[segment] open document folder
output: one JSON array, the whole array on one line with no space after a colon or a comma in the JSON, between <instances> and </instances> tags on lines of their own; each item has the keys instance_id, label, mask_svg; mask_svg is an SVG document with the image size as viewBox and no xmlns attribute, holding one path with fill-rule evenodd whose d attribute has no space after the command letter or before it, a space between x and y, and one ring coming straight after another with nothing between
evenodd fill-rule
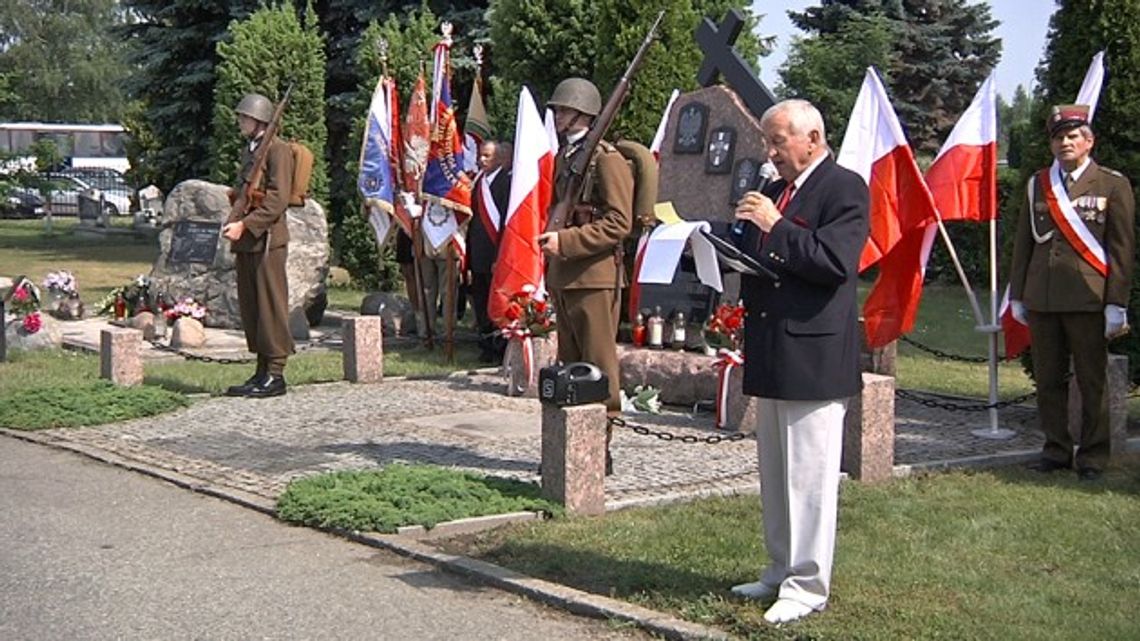
<instances>
[{"instance_id":1,"label":"open document folder","mask_svg":"<svg viewBox=\"0 0 1140 641\"><path fill-rule=\"evenodd\" d=\"M658 284L671 284L685 246L690 245L696 269L696 274L700 282L719 292L723 291L721 265L744 274L776 279L776 275L753 258L743 253L730 243L711 234L711 225L706 221L684 221L679 218L677 222L659 225L651 234L646 244L637 279L639 283Z\"/></svg>"}]
</instances>

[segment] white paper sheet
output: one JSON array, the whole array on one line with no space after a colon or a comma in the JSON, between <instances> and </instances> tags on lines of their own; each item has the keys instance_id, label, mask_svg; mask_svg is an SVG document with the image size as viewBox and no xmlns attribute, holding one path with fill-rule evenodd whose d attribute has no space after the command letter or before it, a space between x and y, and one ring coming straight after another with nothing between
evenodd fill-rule
<instances>
[{"instance_id":1,"label":"white paper sheet","mask_svg":"<svg viewBox=\"0 0 1140 641\"><path fill-rule=\"evenodd\" d=\"M715 249L699 232L712 229L707 221L683 221L677 223L661 225L654 230L648 239L638 279L640 283L659 284L670 284L673 280L679 261L686 245L691 245L698 278L703 284L710 286L719 292L724 290Z\"/></svg>"}]
</instances>

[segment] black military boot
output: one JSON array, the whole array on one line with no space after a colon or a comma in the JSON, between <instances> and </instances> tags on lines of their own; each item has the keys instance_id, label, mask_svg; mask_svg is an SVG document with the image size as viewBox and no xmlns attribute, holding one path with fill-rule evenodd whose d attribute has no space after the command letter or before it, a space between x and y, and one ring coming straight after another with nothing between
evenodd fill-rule
<instances>
[{"instance_id":1,"label":"black military boot","mask_svg":"<svg viewBox=\"0 0 1140 641\"><path fill-rule=\"evenodd\" d=\"M282 375L268 375L245 395L249 398L266 398L280 396L286 394L286 381Z\"/></svg>"},{"instance_id":2,"label":"black military boot","mask_svg":"<svg viewBox=\"0 0 1140 641\"><path fill-rule=\"evenodd\" d=\"M263 372L257 372L242 384L231 386L226 390L225 395L233 397L241 397L248 396L252 390L260 385L262 381L267 375Z\"/></svg>"}]
</instances>

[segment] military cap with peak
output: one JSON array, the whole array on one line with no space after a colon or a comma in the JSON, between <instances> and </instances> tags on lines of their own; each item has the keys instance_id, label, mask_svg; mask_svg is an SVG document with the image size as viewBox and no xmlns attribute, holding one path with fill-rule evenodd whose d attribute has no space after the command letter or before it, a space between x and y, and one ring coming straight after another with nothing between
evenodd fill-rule
<instances>
[{"instance_id":1,"label":"military cap with peak","mask_svg":"<svg viewBox=\"0 0 1140 641\"><path fill-rule=\"evenodd\" d=\"M1051 137L1063 131L1089 124L1089 106L1072 104L1070 105L1057 105L1052 108L1047 119L1047 129Z\"/></svg>"}]
</instances>

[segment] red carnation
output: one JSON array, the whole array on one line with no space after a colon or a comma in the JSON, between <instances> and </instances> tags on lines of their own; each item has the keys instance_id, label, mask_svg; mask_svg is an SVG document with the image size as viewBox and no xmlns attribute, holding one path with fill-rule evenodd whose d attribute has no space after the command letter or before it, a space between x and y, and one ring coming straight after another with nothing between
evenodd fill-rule
<instances>
[{"instance_id":1,"label":"red carnation","mask_svg":"<svg viewBox=\"0 0 1140 641\"><path fill-rule=\"evenodd\" d=\"M505 315L508 320L513 321L520 320L522 313L522 307L517 303L512 301L505 310Z\"/></svg>"},{"instance_id":2,"label":"red carnation","mask_svg":"<svg viewBox=\"0 0 1140 641\"><path fill-rule=\"evenodd\" d=\"M26 286L23 286L15 290L13 294L13 299L17 302L26 302L29 298L29 294L28 290Z\"/></svg>"},{"instance_id":3,"label":"red carnation","mask_svg":"<svg viewBox=\"0 0 1140 641\"><path fill-rule=\"evenodd\" d=\"M25 332L29 334L36 334L42 327L42 321L39 312L34 312L24 316L22 325Z\"/></svg>"}]
</instances>

